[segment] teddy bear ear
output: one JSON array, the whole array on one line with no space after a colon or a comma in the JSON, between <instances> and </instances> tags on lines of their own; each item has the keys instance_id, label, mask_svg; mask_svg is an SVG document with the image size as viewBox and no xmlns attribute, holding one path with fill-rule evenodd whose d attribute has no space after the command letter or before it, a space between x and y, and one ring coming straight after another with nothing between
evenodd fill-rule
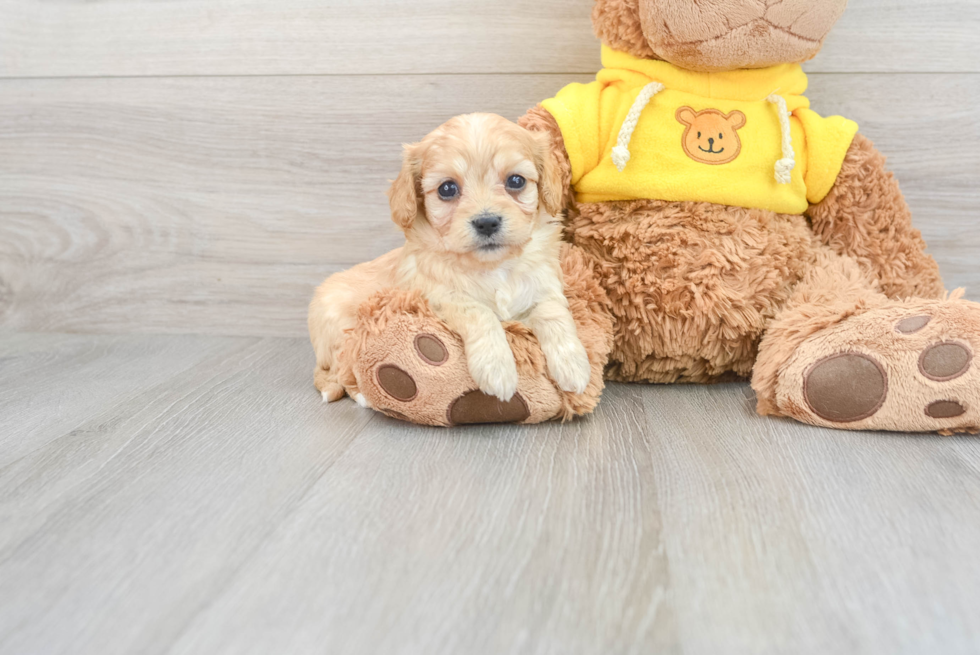
<instances>
[{"instance_id":1,"label":"teddy bear ear","mask_svg":"<svg viewBox=\"0 0 980 655\"><path fill-rule=\"evenodd\" d=\"M628 53L639 58L657 58L642 31L639 7L640 0L596 0L592 14L593 27L596 36L611 48Z\"/></svg>"},{"instance_id":2,"label":"teddy bear ear","mask_svg":"<svg viewBox=\"0 0 980 655\"><path fill-rule=\"evenodd\" d=\"M693 124L696 118L696 112L690 107L685 106L678 109L675 115L676 119L681 123L689 126Z\"/></svg>"},{"instance_id":3,"label":"teddy bear ear","mask_svg":"<svg viewBox=\"0 0 980 655\"><path fill-rule=\"evenodd\" d=\"M742 111L734 110L724 117L733 129L738 130L746 124L746 117Z\"/></svg>"}]
</instances>

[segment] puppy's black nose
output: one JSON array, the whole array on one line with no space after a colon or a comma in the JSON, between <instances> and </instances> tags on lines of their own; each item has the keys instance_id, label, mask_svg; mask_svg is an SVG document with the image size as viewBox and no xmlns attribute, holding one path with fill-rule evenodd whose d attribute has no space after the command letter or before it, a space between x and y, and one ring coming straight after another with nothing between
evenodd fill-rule
<instances>
[{"instance_id":1,"label":"puppy's black nose","mask_svg":"<svg viewBox=\"0 0 980 655\"><path fill-rule=\"evenodd\" d=\"M471 221L473 227L481 236L488 237L492 236L499 231L502 223L501 217L496 215L481 215Z\"/></svg>"},{"instance_id":2,"label":"puppy's black nose","mask_svg":"<svg viewBox=\"0 0 980 655\"><path fill-rule=\"evenodd\" d=\"M714 140L715 142L714 138L710 138L708 139L709 143L709 149L713 148Z\"/></svg>"}]
</instances>

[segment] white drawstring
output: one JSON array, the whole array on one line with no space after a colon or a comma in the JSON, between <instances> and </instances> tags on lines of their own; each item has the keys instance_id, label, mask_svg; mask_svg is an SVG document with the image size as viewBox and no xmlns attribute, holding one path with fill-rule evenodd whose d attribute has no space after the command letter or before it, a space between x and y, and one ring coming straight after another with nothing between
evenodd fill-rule
<instances>
[{"instance_id":1,"label":"white drawstring","mask_svg":"<svg viewBox=\"0 0 980 655\"><path fill-rule=\"evenodd\" d=\"M617 144L612 151L612 159L618 170L622 172L631 158L629 147L632 136L641 114L653 97L664 89L664 85L658 82L651 82L642 89L633 104L625 119L618 135ZM792 180L792 172L795 167L795 153L792 143L790 116L785 99L774 92L765 99L776 107L781 131L781 140L782 158L776 162L774 172L778 184L790 184Z\"/></svg>"},{"instance_id":2,"label":"white drawstring","mask_svg":"<svg viewBox=\"0 0 980 655\"><path fill-rule=\"evenodd\" d=\"M792 137L790 123L790 116L785 99L779 95L774 93L767 97L767 101L776 106L781 130L781 136L782 158L775 163L775 178L778 184L790 184L792 172L795 167L795 154L792 144Z\"/></svg>"},{"instance_id":3,"label":"white drawstring","mask_svg":"<svg viewBox=\"0 0 980 655\"><path fill-rule=\"evenodd\" d=\"M618 136L617 145L612 152L612 159L620 173L624 170L631 157L629 146L632 136L642 112L656 94L665 89L664 85L658 82L651 82L642 89L633 104L625 119Z\"/></svg>"}]
</instances>

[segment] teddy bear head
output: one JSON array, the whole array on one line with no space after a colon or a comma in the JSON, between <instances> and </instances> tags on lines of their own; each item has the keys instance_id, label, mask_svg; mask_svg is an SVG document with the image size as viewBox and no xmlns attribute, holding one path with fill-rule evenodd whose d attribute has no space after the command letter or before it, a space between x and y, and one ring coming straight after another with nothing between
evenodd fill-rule
<instances>
[{"instance_id":1,"label":"teddy bear head","mask_svg":"<svg viewBox=\"0 0 980 655\"><path fill-rule=\"evenodd\" d=\"M829 31L844 11L847 0L597 0L593 12L593 24L597 35L608 46L641 58L663 60L685 69L706 72L766 67L778 64L803 62L816 55Z\"/></svg>"}]
</instances>

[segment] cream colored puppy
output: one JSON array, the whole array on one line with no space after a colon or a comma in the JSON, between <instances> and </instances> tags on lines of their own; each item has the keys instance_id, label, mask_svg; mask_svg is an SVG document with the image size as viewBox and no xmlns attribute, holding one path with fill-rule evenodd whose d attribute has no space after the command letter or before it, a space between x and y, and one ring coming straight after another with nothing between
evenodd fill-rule
<instances>
[{"instance_id":1,"label":"cream colored puppy","mask_svg":"<svg viewBox=\"0 0 980 655\"><path fill-rule=\"evenodd\" d=\"M562 223L554 215L559 212L562 188L549 153L548 137L528 131L501 117L488 114L472 114L453 118L421 141L405 148L403 168L388 192L393 220L405 233L407 244L377 259L332 276L319 287L310 306L309 329L317 360L315 383L326 402L343 398L344 390L336 376L336 359L345 331L353 326L357 306L377 290L393 286L421 290L435 313L463 340L469 371L480 389L507 402L519 386L517 368L500 321L517 320L528 326L538 338L552 377L564 391L582 393L590 380L590 364L567 305L559 262Z\"/></svg>"}]
</instances>

